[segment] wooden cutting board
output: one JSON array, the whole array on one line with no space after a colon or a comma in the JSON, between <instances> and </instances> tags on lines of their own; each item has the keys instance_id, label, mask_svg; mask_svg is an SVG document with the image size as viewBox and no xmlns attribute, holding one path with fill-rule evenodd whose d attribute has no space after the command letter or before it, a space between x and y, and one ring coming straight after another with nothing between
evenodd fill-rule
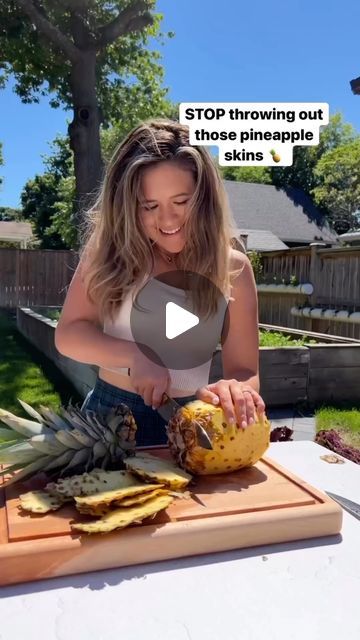
<instances>
[{"instance_id":1,"label":"wooden cutting board","mask_svg":"<svg viewBox=\"0 0 360 640\"><path fill-rule=\"evenodd\" d=\"M196 478L190 499L176 499L167 510L160 513L154 519L108 534L83 534L71 530L70 521L84 521L90 517L79 514L73 506L67 504L58 511L43 515L25 513L20 511L18 495L39 486L28 482L0 491L0 586L97 570L194 555L336 534L340 532L342 524L342 509L337 503L268 457L263 457L256 465L230 474ZM169 457L168 448L158 448L151 451L154 455Z\"/></svg>"}]
</instances>

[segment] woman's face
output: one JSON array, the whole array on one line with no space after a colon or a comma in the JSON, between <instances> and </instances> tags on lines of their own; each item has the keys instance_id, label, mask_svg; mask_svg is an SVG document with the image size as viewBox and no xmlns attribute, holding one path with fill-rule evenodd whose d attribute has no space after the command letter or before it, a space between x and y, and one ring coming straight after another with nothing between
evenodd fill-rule
<instances>
[{"instance_id":1,"label":"woman's face","mask_svg":"<svg viewBox=\"0 0 360 640\"><path fill-rule=\"evenodd\" d=\"M172 253L180 252L183 248L185 243L185 236L183 226L189 210L189 201L195 190L195 183L192 172L182 168L177 164L165 161L149 167L145 169L142 177L141 188L142 197L139 206L140 217L147 236L158 244L160 248Z\"/></svg>"}]
</instances>

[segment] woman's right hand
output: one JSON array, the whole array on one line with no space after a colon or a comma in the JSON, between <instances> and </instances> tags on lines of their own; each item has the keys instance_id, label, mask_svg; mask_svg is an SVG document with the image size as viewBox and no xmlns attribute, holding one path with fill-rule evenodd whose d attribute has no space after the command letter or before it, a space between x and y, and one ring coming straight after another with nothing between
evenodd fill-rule
<instances>
[{"instance_id":1,"label":"woman's right hand","mask_svg":"<svg viewBox=\"0 0 360 640\"><path fill-rule=\"evenodd\" d=\"M155 410L162 404L163 394L168 391L171 381L169 372L167 368L159 363L158 365L150 359L135 345L134 352L129 372L132 385L136 393L142 396L145 405L150 406Z\"/></svg>"}]
</instances>

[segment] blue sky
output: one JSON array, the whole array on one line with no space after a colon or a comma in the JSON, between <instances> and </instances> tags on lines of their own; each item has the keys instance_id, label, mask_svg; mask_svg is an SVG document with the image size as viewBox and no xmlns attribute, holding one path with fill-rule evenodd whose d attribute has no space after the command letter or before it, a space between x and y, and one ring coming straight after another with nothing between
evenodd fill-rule
<instances>
[{"instance_id":1,"label":"blue sky","mask_svg":"<svg viewBox=\"0 0 360 640\"><path fill-rule=\"evenodd\" d=\"M170 88L169 96L173 101L260 102L264 101L303 102L329 102L330 114L338 112L360 132L360 97L352 94L349 81L360 75L360 57L359 36L360 0L251 0L229 0L221 2L217 0L158 0L157 10L164 14L163 31L173 30L177 35L161 48L165 72L164 85ZM49 144L58 133L66 134L67 120L72 119L72 113L50 108L46 97L39 104L27 105L21 103L9 83L6 89L0 92L0 139L3 144L4 165L0 169L4 181L0 193L0 206L19 206L21 190L28 179L43 171L42 154L50 153Z\"/></svg>"}]
</instances>

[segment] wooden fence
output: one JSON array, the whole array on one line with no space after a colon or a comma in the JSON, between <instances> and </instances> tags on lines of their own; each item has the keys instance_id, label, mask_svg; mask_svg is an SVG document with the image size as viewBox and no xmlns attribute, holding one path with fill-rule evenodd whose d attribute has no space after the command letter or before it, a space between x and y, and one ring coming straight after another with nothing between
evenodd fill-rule
<instances>
[{"instance_id":1,"label":"wooden fence","mask_svg":"<svg viewBox=\"0 0 360 640\"><path fill-rule=\"evenodd\" d=\"M72 251L5 249L0 249L0 308L10 308L14 309L19 306L33 307L41 305L48 306L62 306L66 295L66 289L70 282L78 262L77 253Z\"/></svg>"},{"instance_id":2,"label":"wooden fence","mask_svg":"<svg viewBox=\"0 0 360 640\"><path fill-rule=\"evenodd\" d=\"M261 281L267 284L296 281L301 284L309 283L313 285L313 294L309 295L287 292L259 292L259 310L260 322L270 324L360 339L360 322L354 322L334 320L329 318L303 317L296 317L291 310L295 307L309 307L313 309L330 309L352 313L360 312L360 247L328 248L315 244L307 248L297 248L281 251L261 253L263 269Z\"/></svg>"},{"instance_id":3,"label":"wooden fence","mask_svg":"<svg viewBox=\"0 0 360 640\"><path fill-rule=\"evenodd\" d=\"M360 248L347 248L325 249L321 246L315 244L310 247L262 253L263 270L261 281L266 283L281 282L289 283L295 279L300 283L311 283L314 288L313 294L308 296L296 293L268 292L259 291L259 315L261 323L287 327L360 339L360 323L336 321L324 318L298 317L291 312L292 308L306 305L312 308L328 308L353 312L360 312ZM67 288L78 263L78 254L72 251L0 249L0 307L8 308L46 306L61 306L65 298Z\"/></svg>"}]
</instances>

